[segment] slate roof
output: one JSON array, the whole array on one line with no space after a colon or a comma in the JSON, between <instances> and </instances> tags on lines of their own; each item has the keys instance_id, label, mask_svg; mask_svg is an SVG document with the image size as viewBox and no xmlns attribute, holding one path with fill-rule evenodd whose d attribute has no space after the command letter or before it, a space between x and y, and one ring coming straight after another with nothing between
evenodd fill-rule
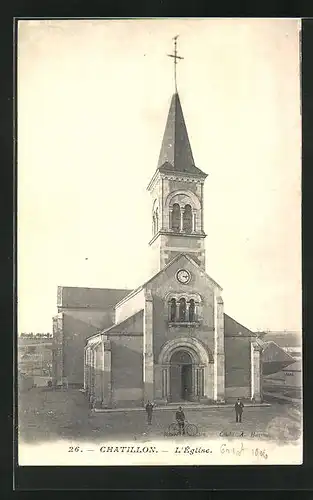
<instances>
[{"instance_id":1,"label":"slate roof","mask_svg":"<svg viewBox=\"0 0 313 500\"><path fill-rule=\"evenodd\" d=\"M224 312L224 335L226 336L251 337L256 337L256 334L247 328L242 325L232 318L226 314Z\"/></svg>"},{"instance_id":2,"label":"slate roof","mask_svg":"<svg viewBox=\"0 0 313 500\"><path fill-rule=\"evenodd\" d=\"M143 333L143 310L140 310L118 323L117 323L106 329L101 331L102 334L107 334L116 333L130 335L133 333Z\"/></svg>"},{"instance_id":3,"label":"slate roof","mask_svg":"<svg viewBox=\"0 0 313 500\"><path fill-rule=\"evenodd\" d=\"M83 308L100 309L102 310L111 308L132 291L128 289L111 289L95 288L73 287L58 287L58 307L69 308Z\"/></svg>"},{"instance_id":4,"label":"slate roof","mask_svg":"<svg viewBox=\"0 0 313 500\"><path fill-rule=\"evenodd\" d=\"M287 353L279 346L275 342L272 341L268 342L264 342L262 358L263 363L281 363L285 366L287 366L295 361L291 355Z\"/></svg>"},{"instance_id":5,"label":"slate roof","mask_svg":"<svg viewBox=\"0 0 313 500\"><path fill-rule=\"evenodd\" d=\"M172 172L187 173L206 178L208 176L198 168L195 165L185 122L179 96L176 92L172 97L172 98L163 138L157 169L162 172Z\"/></svg>"}]
</instances>

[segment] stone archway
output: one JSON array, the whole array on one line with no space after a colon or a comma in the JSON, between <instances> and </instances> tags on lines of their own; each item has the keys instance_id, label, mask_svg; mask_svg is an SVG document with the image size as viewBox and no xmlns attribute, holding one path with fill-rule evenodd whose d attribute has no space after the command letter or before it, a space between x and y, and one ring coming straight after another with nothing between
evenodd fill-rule
<instances>
[{"instance_id":1,"label":"stone archway","mask_svg":"<svg viewBox=\"0 0 313 500\"><path fill-rule=\"evenodd\" d=\"M202 399L211 399L213 388L213 357L211 352L197 339L190 337L176 338L165 343L161 349L158 361L158 366L161 371L162 395L162 399L167 402L192 401L198 401Z\"/></svg>"}]
</instances>

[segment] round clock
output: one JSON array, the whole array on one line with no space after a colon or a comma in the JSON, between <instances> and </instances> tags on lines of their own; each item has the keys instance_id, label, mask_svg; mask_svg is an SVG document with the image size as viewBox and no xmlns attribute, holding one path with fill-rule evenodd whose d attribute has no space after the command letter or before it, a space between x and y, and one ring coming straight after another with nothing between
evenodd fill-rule
<instances>
[{"instance_id":1,"label":"round clock","mask_svg":"<svg viewBox=\"0 0 313 500\"><path fill-rule=\"evenodd\" d=\"M191 276L190 272L184 269L180 269L177 273L176 275L177 279L180 283L185 284L189 283Z\"/></svg>"}]
</instances>

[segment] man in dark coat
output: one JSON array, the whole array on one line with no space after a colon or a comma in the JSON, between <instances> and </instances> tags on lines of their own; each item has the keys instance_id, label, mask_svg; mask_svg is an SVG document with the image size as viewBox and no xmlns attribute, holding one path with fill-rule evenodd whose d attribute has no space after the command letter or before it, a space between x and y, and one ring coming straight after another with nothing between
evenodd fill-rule
<instances>
[{"instance_id":1,"label":"man in dark coat","mask_svg":"<svg viewBox=\"0 0 313 500\"><path fill-rule=\"evenodd\" d=\"M238 398L235 404L236 422L236 423L239 422L241 423L242 419L242 415L244 406L240 399L241 398Z\"/></svg>"},{"instance_id":2,"label":"man in dark coat","mask_svg":"<svg viewBox=\"0 0 313 500\"><path fill-rule=\"evenodd\" d=\"M148 425L151 425L152 421L152 416L154 405L148 399L148 401L145 407L147 414L147 419Z\"/></svg>"},{"instance_id":3,"label":"man in dark coat","mask_svg":"<svg viewBox=\"0 0 313 500\"><path fill-rule=\"evenodd\" d=\"M185 415L181 406L180 406L177 412L176 413L176 420L178 424L180 433L180 435L185 434Z\"/></svg>"}]
</instances>

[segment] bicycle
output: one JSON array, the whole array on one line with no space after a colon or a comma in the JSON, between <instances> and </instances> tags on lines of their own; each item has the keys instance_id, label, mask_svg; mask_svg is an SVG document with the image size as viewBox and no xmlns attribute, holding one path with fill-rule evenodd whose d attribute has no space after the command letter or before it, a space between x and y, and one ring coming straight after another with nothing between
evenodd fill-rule
<instances>
[{"instance_id":1,"label":"bicycle","mask_svg":"<svg viewBox=\"0 0 313 500\"><path fill-rule=\"evenodd\" d=\"M198 429L196 425L185 421L185 434L189 436L196 436L198 433ZM181 429L178 423L177 422L173 422L173 423L169 425L168 431L168 435L173 436L177 436L181 434Z\"/></svg>"}]
</instances>

